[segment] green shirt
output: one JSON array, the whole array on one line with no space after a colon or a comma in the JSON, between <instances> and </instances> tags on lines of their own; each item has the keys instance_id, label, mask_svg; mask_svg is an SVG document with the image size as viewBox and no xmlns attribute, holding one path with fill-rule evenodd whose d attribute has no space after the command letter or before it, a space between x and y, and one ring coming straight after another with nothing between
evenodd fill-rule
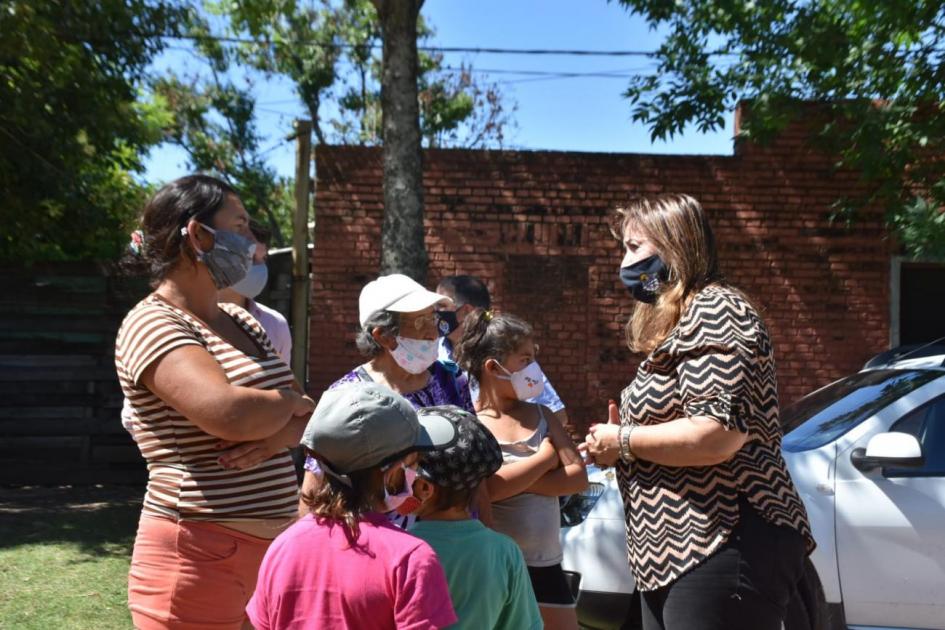
<instances>
[{"instance_id":1,"label":"green shirt","mask_svg":"<svg viewBox=\"0 0 945 630\"><path fill-rule=\"evenodd\" d=\"M445 572L454 609L460 621L451 628L478 630L494 629L527 630L542 628L542 621L522 554L517 544L509 537L489 529L477 520L456 521L417 521L409 531L429 544L435 551Z\"/></svg>"}]
</instances>

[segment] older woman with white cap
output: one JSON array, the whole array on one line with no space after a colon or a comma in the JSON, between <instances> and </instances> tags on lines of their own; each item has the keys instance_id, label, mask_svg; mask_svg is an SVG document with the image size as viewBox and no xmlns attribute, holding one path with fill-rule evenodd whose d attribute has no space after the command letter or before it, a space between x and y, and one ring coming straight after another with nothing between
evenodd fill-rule
<instances>
[{"instance_id":1,"label":"older woman with white cap","mask_svg":"<svg viewBox=\"0 0 945 630\"><path fill-rule=\"evenodd\" d=\"M453 405L474 413L466 377L456 375L438 361L438 322L435 306L451 307L453 301L449 297L428 290L409 277L401 274L392 274L380 277L364 286L359 297L359 330L356 341L358 350L368 359L333 383L330 389L352 382L373 382L387 387L403 396L416 408L444 405ZM410 496L410 488L395 477L395 485L399 486L386 501L392 513ZM320 473L315 459L307 458L303 492L313 488ZM405 517L393 515L394 520L403 526L410 524Z\"/></svg>"}]
</instances>

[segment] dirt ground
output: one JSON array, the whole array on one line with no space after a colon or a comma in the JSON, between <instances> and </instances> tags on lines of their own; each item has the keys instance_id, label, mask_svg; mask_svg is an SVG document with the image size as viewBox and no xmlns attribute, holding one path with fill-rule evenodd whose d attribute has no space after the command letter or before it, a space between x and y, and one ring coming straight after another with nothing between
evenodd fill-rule
<instances>
[{"instance_id":1,"label":"dirt ground","mask_svg":"<svg viewBox=\"0 0 945 630\"><path fill-rule=\"evenodd\" d=\"M55 487L37 486L13 487L0 487L0 515L13 515L40 512L68 510L73 511L95 511L111 507L125 507L140 506L144 493L144 487L114 485L72 486L64 485Z\"/></svg>"}]
</instances>

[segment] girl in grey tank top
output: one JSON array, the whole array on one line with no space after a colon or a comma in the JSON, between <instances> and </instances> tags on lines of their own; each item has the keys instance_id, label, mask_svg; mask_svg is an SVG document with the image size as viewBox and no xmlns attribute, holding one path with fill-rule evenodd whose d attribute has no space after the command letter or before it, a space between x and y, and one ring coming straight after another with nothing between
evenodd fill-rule
<instances>
[{"instance_id":1,"label":"girl in grey tank top","mask_svg":"<svg viewBox=\"0 0 945 630\"><path fill-rule=\"evenodd\" d=\"M561 567L562 552L559 537L560 524L559 497L581 491L588 486L583 462L574 444L555 416L543 407L526 401L541 393L544 379L535 357L537 350L530 325L513 316L486 310L471 314L464 323L465 331L457 347L458 364L480 382L480 394L476 405L479 419L495 436L503 452L503 467L485 483L492 506L493 529L512 537L522 550L545 627L577 629L574 600Z\"/></svg>"},{"instance_id":2,"label":"girl in grey tank top","mask_svg":"<svg viewBox=\"0 0 945 630\"><path fill-rule=\"evenodd\" d=\"M561 563L562 555L559 535L560 525L560 511L558 497L524 492L492 504L494 529L513 538L521 549L528 566L544 567ZM506 442L499 440L505 464L518 462L537 453L542 441L549 434L543 407L537 405L540 416L538 427L531 436L523 440Z\"/></svg>"}]
</instances>

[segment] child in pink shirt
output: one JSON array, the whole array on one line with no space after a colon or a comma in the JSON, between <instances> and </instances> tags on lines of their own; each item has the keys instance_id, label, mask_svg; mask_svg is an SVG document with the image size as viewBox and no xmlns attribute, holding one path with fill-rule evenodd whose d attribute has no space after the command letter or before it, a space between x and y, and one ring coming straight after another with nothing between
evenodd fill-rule
<instances>
[{"instance_id":1,"label":"child in pink shirt","mask_svg":"<svg viewBox=\"0 0 945 630\"><path fill-rule=\"evenodd\" d=\"M302 438L302 445L316 458L325 474L323 482L304 498L311 512L279 536L269 548L261 565L256 590L245 611L256 630L336 628L423 630L441 628L457 622L444 573L430 545L390 524L383 515L385 473L399 466L410 453L448 446L456 441L456 428L448 418L428 414L420 418L407 399L376 383L356 383L325 392Z\"/></svg>"}]
</instances>

